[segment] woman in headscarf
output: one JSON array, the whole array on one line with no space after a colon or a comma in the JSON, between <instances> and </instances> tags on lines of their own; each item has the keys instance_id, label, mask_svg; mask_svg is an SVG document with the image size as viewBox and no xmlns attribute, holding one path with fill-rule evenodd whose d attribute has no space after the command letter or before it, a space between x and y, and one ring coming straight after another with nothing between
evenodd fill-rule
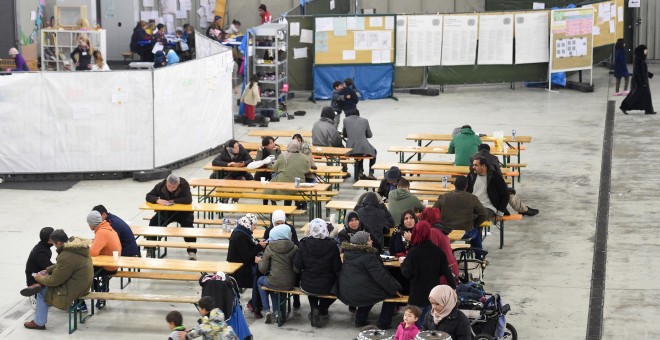
<instances>
[{"instance_id":1,"label":"woman in headscarf","mask_svg":"<svg viewBox=\"0 0 660 340\"><path fill-rule=\"evenodd\" d=\"M431 241L431 227L429 223L425 221L419 221L413 230L411 242L412 246L407 255L401 264L401 271L402 275L410 280L410 291L408 303L422 308L422 314L419 320L423 320L425 315L431 308L427 298L430 291L434 287L440 282L440 278L444 278L452 288L456 288L456 283L446 257L443 251Z\"/></svg>"},{"instance_id":2,"label":"woman in headscarf","mask_svg":"<svg viewBox=\"0 0 660 340\"><path fill-rule=\"evenodd\" d=\"M238 220L238 225L231 234L229 240L229 246L226 260L229 262L236 262L244 264L232 275L236 280L239 287L244 288L252 288L252 298L248 303L248 307L255 317L259 318L263 317L260 311L261 302L256 284L257 269L257 265L259 258L257 255L263 251L267 244L265 241L258 241L254 239L252 233L256 225L257 219L254 214L248 214Z\"/></svg>"},{"instance_id":3,"label":"woman in headscarf","mask_svg":"<svg viewBox=\"0 0 660 340\"><path fill-rule=\"evenodd\" d=\"M627 114L629 110L644 110L646 114L656 114L653 107L650 89L649 86L649 78L653 78L653 73L649 72L646 59L648 51L646 45L640 45L634 50L633 76L631 90L621 104L620 108L624 114Z\"/></svg>"},{"instance_id":4,"label":"woman in headscarf","mask_svg":"<svg viewBox=\"0 0 660 340\"><path fill-rule=\"evenodd\" d=\"M400 223L397 227L396 230L392 235L390 242L389 253L394 256L405 256L410 247L410 243L413 230L418 221L414 211L410 209L407 209L401 215Z\"/></svg>"},{"instance_id":5,"label":"woman in headscarf","mask_svg":"<svg viewBox=\"0 0 660 340\"><path fill-rule=\"evenodd\" d=\"M301 134L295 134L292 136L292 140L297 140L300 144L300 153L308 157L310 164L310 169L317 169L313 156L311 148L311 144L303 138ZM316 175L310 171L305 174L305 181L309 183L316 183L317 181Z\"/></svg>"},{"instance_id":6,"label":"woman in headscarf","mask_svg":"<svg viewBox=\"0 0 660 340\"><path fill-rule=\"evenodd\" d=\"M331 295L332 288L335 284L341 268L341 261L338 249L334 240L328 237L329 235L326 222L320 218L316 218L310 222L309 235L301 240L293 262L293 268L295 272L301 273L301 277L300 288L307 294L311 309L308 318L310 319L312 327L321 327L321 322L320 316L328 316L328 308L336 299L319 298L318 295Z\"/></svg>"},{"instance_id":7,"label":"woman in headscarf","mask_svg":"<svg viewBox=\"0 0 660 340\"><path fill-rule=\"evenodd\" d=\"M338 238L340 244L344 242L350 243L350 239L356 232L364 230L361 224L357 213L353 211L348 211L344 220L345 225L343 229L338 233Z\"/></svg>"},{"instance_id":8,"label":"woman in headscarf","mask_svg":"<svg viewBox=\"0 0 660 340\"><path fill-rule=\"evenodd\" d=\"M432 309L426 316L423 323L423 329L428 330L441 331L449 334L453 340L473 340L472 331L469 320L458 308L458 300L457 295L453 288L445 285L438 285L431 290L428 296Z\"/></svg>"},{"instance_id":9,"label":"woman in headscarf","mask_svg":"<svg viewBox=\"0 0 660 340\"><path fill-rule=\"evenodd\" d=\"M295 140L291 140L287 146L287 150L280 156L273 166L273 172L276 176L270 182L288 182L293 183L297 177L303 180L306 173L310 171L310 162L308 157L300 153L300 143ZM268 194L293 195L295 192L283 190L266 190L267 195ZM285 205L291 205L291 201L285 201Z\"/></svg>"},{"instance_id":10,"label":"woman in headscarf","mask_svg":"<svg viewBox=\"0 0 660 340\"><path fill-rule=\"evenodd\" d=\"M294 287L296 280L296 276L293 270L293 259L297 250L296 245L290 240L291 234L290 227L284 223L273 228L270 232L267 246L264 252L263 258L258 263L258 269L264 275L257 280L257 284L263 308L266 312L265 317L265 323L269 324L274 321L274 316L270 307L268 296L271 295L274 309L278 307L277 295L266 292L263 288L264 287L280 290L288 290Z\"/></svg>"},{"instance_id":11,"label":"woman in headscarf","mask_svg":"<svg viewBox=\"0 0 660 340\"><path fill-rule=\"evenodd\" d=\"M214 158L212 162L212 166L231 167L245 167L253 161L253 160L248 151L237 141L233 139L229 139L223 146L222 150L219 155ZM250 173L241 171L220 171L216 178L220 178L238 180L254 180L253 176Z\"/></svg>"},{"instance_id":12,"label":"woman in headscarf","mask_svg":"<svg viewBox=\"0 0 660 340\"><path fill-rule=\"evenodd\" d=\"M395 225L391 215L387 209L382 209L375 192L370 192L365 195L361 208L357 210L360 222L363 226L365 231L370 233L375 248L381 253L384 242L384 234L386 231L389 235L389 229Z\"/></svg>"},{"instance_id":13,"label":"woman in headscarf","mask_svg":"<svg viewBox=\"0 0 660 340\"><path fill-rule=\"evenodd\" d=\"M376 249L372 245L369 233L365 231L358 231L351 238L350 243L342 242L341 247L344 254L342 269L339 275L336 296L344 303L350 306L357 306L355 326L360 327L368 325L368 314L374 304L391 297L400 296L401 286L397 281L385 268ZM392 315L395 304L383 302L381 313L378 327L390 328L380 320L391 321Z\"/></svg>"},{"instance_id":14,"label":"woman in headscarf","mask_svg":"<svg viewBox=\"0 0 660 340\"><path fill-rule=\"evenodd\" d=\"M439 222L440 220L440 209L432 207L426 207L419 216L420 221L424 220L432 226L430 237L431 241L442 250L453 273L457 276L459 275L458 266L457 262L453 253L453 250L451 246L451 242L448 237L441 231ZM449 284L443 279L439 282L442 284Z\"/></svg>"}]
</instances>

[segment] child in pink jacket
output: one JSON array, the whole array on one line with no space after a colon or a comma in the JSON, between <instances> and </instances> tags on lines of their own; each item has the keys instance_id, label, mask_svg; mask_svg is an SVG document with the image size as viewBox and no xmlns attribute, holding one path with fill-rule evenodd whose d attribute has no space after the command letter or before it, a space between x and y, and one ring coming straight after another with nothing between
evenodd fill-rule
<instances>
[{"instance_id":1,"label":"child in pink jacket","mask_svg":"<svg viewBox=\"0 0 660 340\"><path fill-rule=\"evenodd\" d=\"M415 306L405 306L404 311L403 322L400 323L398 327L395 335L394 340L413 340L417 335L420 331L416 324L416 323L419 318L421 313L421 309Z\"/></svg>"}]
</instances>

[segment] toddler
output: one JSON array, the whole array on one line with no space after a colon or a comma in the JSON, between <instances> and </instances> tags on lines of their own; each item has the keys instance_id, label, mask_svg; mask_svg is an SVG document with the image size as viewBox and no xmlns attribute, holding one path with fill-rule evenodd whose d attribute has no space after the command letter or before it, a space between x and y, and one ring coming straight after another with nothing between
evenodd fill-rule
<instances>
[{"instance_id":1,"label":"toddler","mask_svg":"<svg viewBox=\"0 0 660 340\"><path fill-rule=\"evenodd\" d=\"M421 309L415 306L405 306L404 311L403 322L401 322L397 329L394 339L397 340L413 340L417 335L420 331L416 324L419 318L421 313Z\"/></svg>"}]
</instances>

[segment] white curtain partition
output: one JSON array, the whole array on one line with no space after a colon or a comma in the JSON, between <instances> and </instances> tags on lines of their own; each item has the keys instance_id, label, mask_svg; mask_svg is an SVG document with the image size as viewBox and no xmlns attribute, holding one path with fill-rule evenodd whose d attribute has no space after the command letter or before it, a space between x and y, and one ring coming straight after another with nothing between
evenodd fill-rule
<instances>
[{"instance_id":1,"label":"white curtain partition","mask_svg":"<svg viewBox=\"0 0 660 340\"><path fill-rule=\"evenodd\" d=\"M180 160L218 145L232 137L231 86L231 51L225 48L218 54L153 71L69 72L17 73L10 76L0 76L0 174L121 171L148 169ZM198 42L205 40L204 36L198 36Z\"/></svg>"}]
</instances>

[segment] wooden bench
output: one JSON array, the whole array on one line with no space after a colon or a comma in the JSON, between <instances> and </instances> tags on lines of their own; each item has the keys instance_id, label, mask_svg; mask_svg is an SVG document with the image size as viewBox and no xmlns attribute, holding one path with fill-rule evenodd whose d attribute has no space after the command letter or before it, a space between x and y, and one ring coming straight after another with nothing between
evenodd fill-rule
<instances>
[{"instance_id":1,"label":"wooden bench","mask_svg":"<svg viewBox=\"0 0 660 340\"><path fill-rule=\"evenodd\" d=\"M114 277L132 279L151 279L160 280L183 281L197 281L201 278L200 274L178 273L157 272L129 271L119 271L112 275Z\"/></svg>"},{"instance_id":2,"label":"wooden bench","mask_svg":"<svg viewBox=\"0 0 660 340\"><path fill-rule=\"evenodd\" d=\"M277 294L278 298L278 304L277 323L279 328L285 323L286 319L291 313L291 297L295 295L301 296L302 295L308 295L298 287L294 287L294 289L288 290L278 290L265 287L261 287L266 291ZM408 304L408 296L403 297L395 297L386 299L382 302L388 302L402 304ZM337 299L336 295L314 295L320 298L333 299Z\"/></svg>"},{"instance_id":3,"label":"wooden bench","mask_svg":"<svg viewBox=\"0 0 660 340\"><path fill-rule=\"evenodd\" d=\"M95 305L94 300L136 301L139 302L152 302L175 303L189 303L197 306L200 296L161 295L151 294L136 294L122 293L100 292L91 292L86 295L75 300L73 306L69 308L68 312L69 320L69 334L71 334L77 330L78 322L82 324L84 323L95 314ZM86 299L92 300L90 304L91 311L87 316L83 317L79 308Z\"/></svg>"},{"instance_id":4,"label":"wooden bench","mask_svg":"<svg viewBox=\"0 0 660 340\"><path fill-rule=\"evenodd\" d=\"M145 240L143 241L138 241L136 245L143 247L156 247L173 248L196 249L207 249L224 250L228 250L228 244L212 243L183 242L163 241L149 241Z\"/></svg>"},{"instance_id":5,"label":"wooden bench","mask_svg":"<svg viewBox=\"0 0 660 340\"><path fill-rule=\"evenodd\" d=\"M124 60L124 62L128 61L130 58L130 61L134 61L134 53L130 51L129 51L121 53L121 54Z\"/></svg>"}]
</instances>

